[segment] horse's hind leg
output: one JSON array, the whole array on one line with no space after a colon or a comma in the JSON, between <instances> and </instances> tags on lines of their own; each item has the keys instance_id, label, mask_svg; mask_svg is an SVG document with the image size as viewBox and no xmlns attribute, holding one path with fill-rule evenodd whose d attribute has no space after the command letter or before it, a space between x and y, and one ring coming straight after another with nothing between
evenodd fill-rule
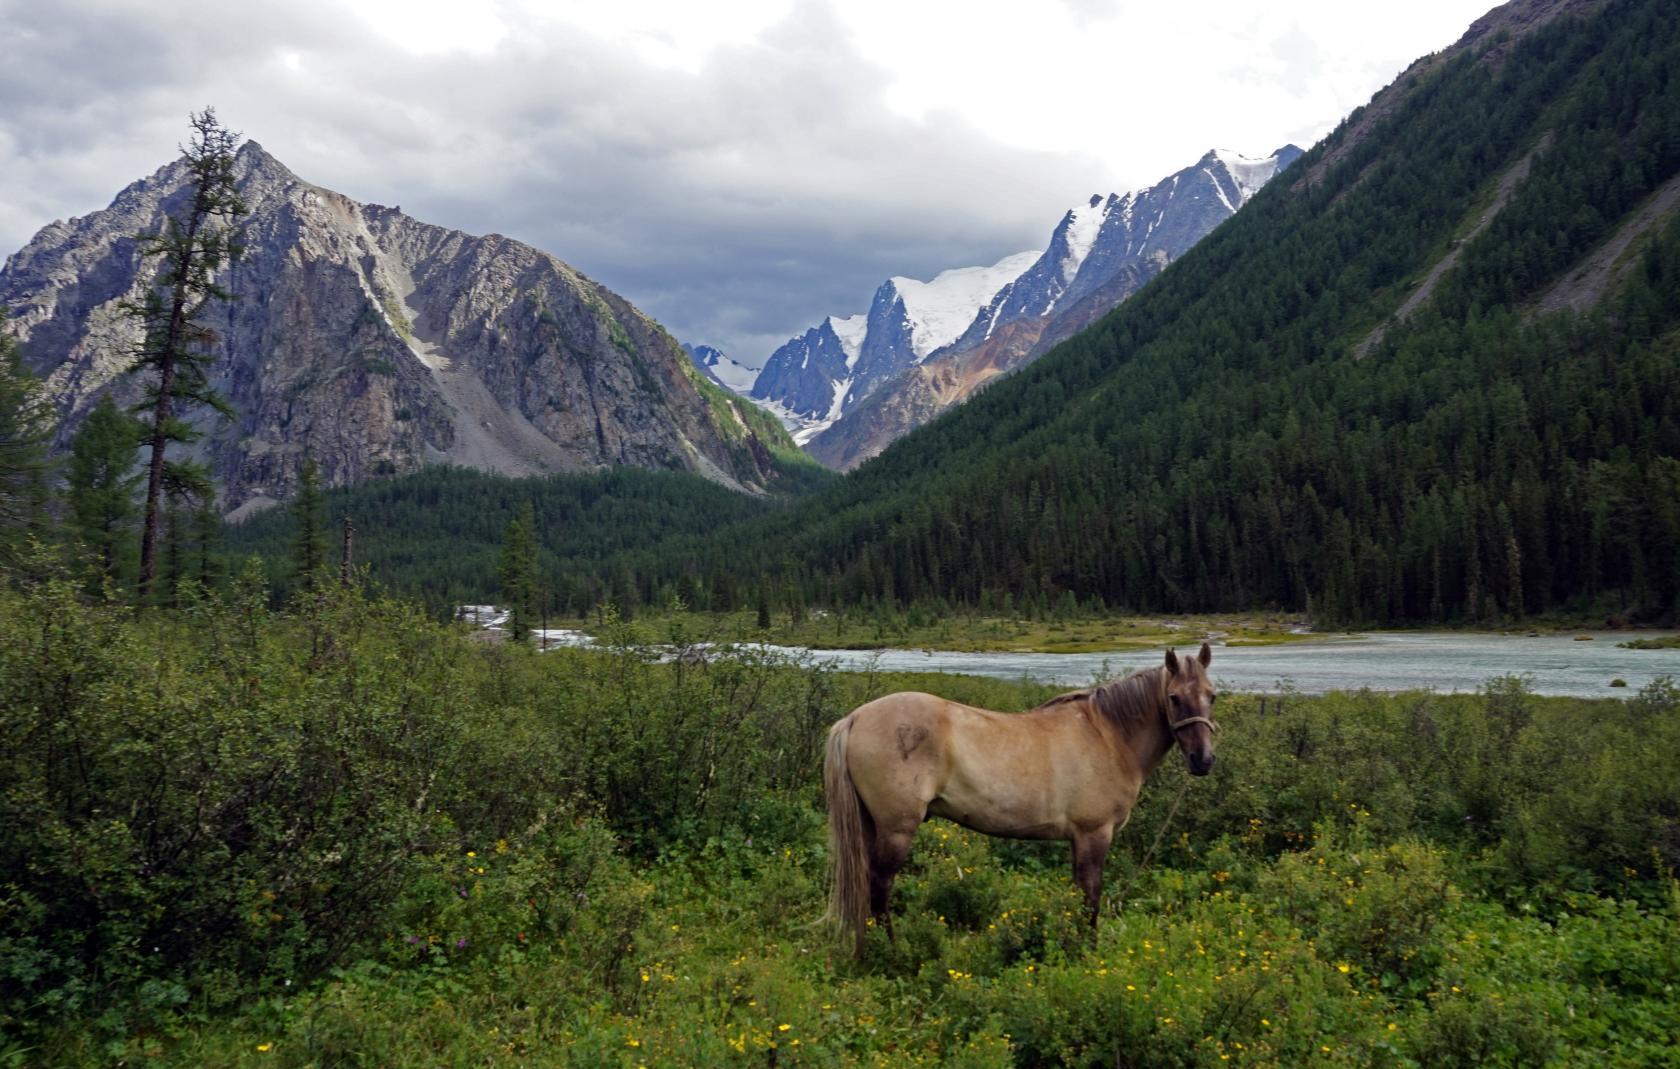
<instances>
[{"instance_id":1,"label":"horse's hind leg","mask_svg":"<svg viewBox=\"0 0 1680 1069\"><path fill-rule=\"evenodd\" d=\"M890 941L893 937L891 918L888 907L891 888L895 877L908 859L915 828L913 824L908 831L896 828L890 830L877 827L873 840L870 861L870 881L871 911L877 923L885 929Z\"/></svg>"},{"instance_id":2,"label":"horse's hind leg","mask_svg":"<svg viewBox=\"0 0 1680 1069\"><path fill-rule=\"evenodd\" d=\"M1104 827L1088 832L1076 834L1073 839L1073 874L1076 885L1084 892L1089 925L1094 934L1102 892L1104 864L1111 843L1113 831L1112 827Z\"/></svg>"}]
</instances>

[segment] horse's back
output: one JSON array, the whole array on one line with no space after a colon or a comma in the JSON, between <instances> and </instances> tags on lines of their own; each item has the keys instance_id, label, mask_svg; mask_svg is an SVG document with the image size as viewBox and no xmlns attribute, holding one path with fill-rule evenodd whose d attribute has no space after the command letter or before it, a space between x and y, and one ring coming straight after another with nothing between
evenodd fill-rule
<instances>
[{"instance_id":1,"label":"horse's back","mask_svg":"<svg viewBox=\"0 0 1680 1069\"><path fill-rule=\"evenodd\" d=\"M979 709L920 692L903 692L872 701L853 712L847 750L850 773L864 803L878 819L919 822L929 812L989 833L1025 837L1066 837L1079 825L1110 820L1118 803L1118 777L1104 776L1102 769L1113 761L1087 717L1076 710L1052 716L1029 716Z\"/></svg>"}]
</instances>

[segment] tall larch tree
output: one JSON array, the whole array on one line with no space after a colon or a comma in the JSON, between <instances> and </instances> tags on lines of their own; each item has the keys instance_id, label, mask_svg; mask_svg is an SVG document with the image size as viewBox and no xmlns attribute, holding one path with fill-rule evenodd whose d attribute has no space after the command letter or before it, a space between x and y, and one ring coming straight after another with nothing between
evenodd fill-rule
<instances>
[{"instance_id":1,"label":"tall larch tree","mask_svg":"<svg viewBox=\"0 0 1680 1069\"><path fill-rule=\"evenodd\" d=\"M143 444L150 452L143 514L138 591L142 603L150 599L157 568L157 553L164 495L171 476L165 454L169 444L190 442L200 436L182 417L189 408L200 405L231 416L227 403L211 388L209 375L215 334L199 320L209 304L233 297L215 280L219 270L238 259L242 249L232 225L246 210L236 187L234 169L240 136L222 126L211 107L191 116L192 140L182 148L190 180L189 204L180 215L168 218L161 232L140 235L142 254L161 260L156 282L140 300L125 302L125 311L141 323L143 334L129 371L147 377L146 399L138 408L148 426Z\"/></svg>"}]
</instances>

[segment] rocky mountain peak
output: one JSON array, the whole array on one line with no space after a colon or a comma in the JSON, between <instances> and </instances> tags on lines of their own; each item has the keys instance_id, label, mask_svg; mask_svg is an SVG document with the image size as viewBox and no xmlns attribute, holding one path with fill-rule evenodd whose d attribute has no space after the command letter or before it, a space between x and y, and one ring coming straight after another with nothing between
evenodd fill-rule
<instances>
[{"instance_id":1,"label":"rocky mountain peak","mask_svg":"<svg viewBox=\"0 0 1680 1069\"><path fill-rule=\"evenodd\" d=\"M406 471L428 463L451 463L509 474L535 474L616 465L686 469L743 489L766 489L777 477L769 456L793 443L702 377L670 335L619 297L547 253L499 235L474 236L414 220L398 209L366 204L301 179L259 144L248 140L239 151L236 168L248 214L239 221L247 252L221 279L238 299L207 310L203 321L216 332L216 387L235 406L237 421L206 424L199 452L221 484L224 505L259 505L288 495L303 450L312 451L329 485ZM185 165L179 159L123 189L107 209L45 227L0 270L0 302L14 313L8 325L63 412L62 440L104 392L126 401L139 387L122 373L137 338L118 305L149 287L157 266L141 258L135 235L157 230L187 193Z\"/></svg>"}]
</instances>

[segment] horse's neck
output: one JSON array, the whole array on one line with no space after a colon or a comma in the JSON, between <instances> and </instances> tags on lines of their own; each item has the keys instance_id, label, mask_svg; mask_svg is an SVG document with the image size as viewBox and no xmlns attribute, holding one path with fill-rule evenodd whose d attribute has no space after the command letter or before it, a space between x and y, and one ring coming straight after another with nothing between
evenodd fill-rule
<instances>
[{"instance_id":1,"label":"horse's neck","mask_svg":"<svg viewBox=\"0 0 1680 1069\"><path fill-rule=\"evenodd\" d=\"M1170 731L1166 728L1164 715L1159 707L1165 700L1164 684L1160 676L1166 669L1158 667L1139 674L1146 676L1150 705L1147 711L1141 715L1126 718L1123 723L1122 740L1131 753L1141 777L1146 780L1164 760L1174 744Z\"/></svg>"}]
</instances>

